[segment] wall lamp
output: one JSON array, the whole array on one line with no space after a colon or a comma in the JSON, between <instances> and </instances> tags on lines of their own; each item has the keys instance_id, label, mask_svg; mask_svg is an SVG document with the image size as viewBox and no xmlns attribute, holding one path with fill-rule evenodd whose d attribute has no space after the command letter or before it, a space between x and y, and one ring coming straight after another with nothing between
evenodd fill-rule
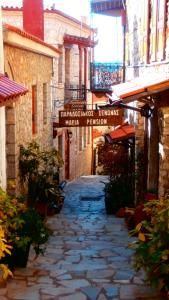
<instances>
[{"instance_id":1,"label":"wall lamp","mask_svg":"<svg viewBox=\"0 0 169 300\"><path fill-rule=\"evenodd\" d=\"M69 140L71 140L73 135L72 131L68 130L67 134L68 132L68 136Z\"/></svg>"}]
</instances>

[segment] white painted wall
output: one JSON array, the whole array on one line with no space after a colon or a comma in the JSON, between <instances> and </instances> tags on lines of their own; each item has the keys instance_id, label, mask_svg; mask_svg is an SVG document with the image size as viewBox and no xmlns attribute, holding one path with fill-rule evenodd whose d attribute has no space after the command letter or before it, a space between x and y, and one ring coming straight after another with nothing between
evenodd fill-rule
<instances>
[{"instance_id":1,"label":"white painted wall","mask_svg":"<svg viewBox=\"0 0 169 300\"><path fill-rule=\"evenodd\" d=\"M5 124L5 107L3 106L4 107L0 107L0 186L4 189L6 189L6 147L6 143ZM1 0L0 1L0 73L3 73L4 71L4 60L3 45L2 26L1 6Z\"/></svg>"}]
</instances>

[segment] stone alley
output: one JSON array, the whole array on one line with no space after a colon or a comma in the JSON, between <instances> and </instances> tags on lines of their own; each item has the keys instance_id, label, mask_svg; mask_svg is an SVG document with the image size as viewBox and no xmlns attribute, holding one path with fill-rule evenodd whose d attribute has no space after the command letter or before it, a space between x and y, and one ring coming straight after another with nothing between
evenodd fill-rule
<instances>
[{"instance_id":1,"label":"stone alley","mask_svg":"<svg viewBox=\"0 0 169 300\"><path fill-rule=\"evenodd\" d=\"M145 285L143 272L137 273L132 267L132 263L133 251L127 246L131 240L128 236L128 231L124 223L124 220L111 215L107 216L104 209L104 183L108 179L103 176L84 176L75 181L67 183L65 190L65 203L61 213L49 218L48 223L52 229L53 233L46 247L45 255L34 259L33 254L30 252L29 262L27 268L23 269L16 269L14 273L14 278L9 280L6 287L0 289L0 300L51 300L55 299L60 300L106 300L110 299L119 300L133 300L135 299L156 300L162 299L157 296L157 292Z\"/></svg>"}]
</instances>

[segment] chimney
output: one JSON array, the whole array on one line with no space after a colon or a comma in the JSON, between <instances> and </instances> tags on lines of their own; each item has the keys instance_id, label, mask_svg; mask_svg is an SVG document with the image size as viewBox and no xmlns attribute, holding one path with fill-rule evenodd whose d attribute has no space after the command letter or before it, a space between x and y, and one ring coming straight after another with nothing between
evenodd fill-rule
<instances>
[{"instance_id":1,"label":"chimney","mask_svg":"<svg viewBox=\"0 0 169 300\"><path fill-rule=\"evenodd\" d=\"M23 27L25 31L43 40L44 40L44 15L43 4L43 0L23 0Z\"/></svg>"}]
</instances>

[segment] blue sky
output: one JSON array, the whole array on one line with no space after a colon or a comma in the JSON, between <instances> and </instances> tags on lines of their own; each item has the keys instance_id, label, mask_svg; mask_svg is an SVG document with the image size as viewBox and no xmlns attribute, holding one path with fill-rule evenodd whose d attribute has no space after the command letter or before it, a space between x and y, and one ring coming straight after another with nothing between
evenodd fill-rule
<instances>
[{"instance_id":1,"label":"blue sky","mask_svg":"<svg viewBox=\"0 0 169 300\"><path fill-rule=\"evenodd\" d=\"M80 20L82 16L88 16L88 24L94 27L98 28L98 35L97 39L99 40L98 44L95 48L95 61L105 62L114 61L122 61L122 31L121 22L120 18L111 17L100 15L90 14L90 0L44 0L44 6L50 8L55 3L55 8L60 10ZM22 6L22 0L2 0L2 5L6 6Z\"/></svg>"}]
</instances>

